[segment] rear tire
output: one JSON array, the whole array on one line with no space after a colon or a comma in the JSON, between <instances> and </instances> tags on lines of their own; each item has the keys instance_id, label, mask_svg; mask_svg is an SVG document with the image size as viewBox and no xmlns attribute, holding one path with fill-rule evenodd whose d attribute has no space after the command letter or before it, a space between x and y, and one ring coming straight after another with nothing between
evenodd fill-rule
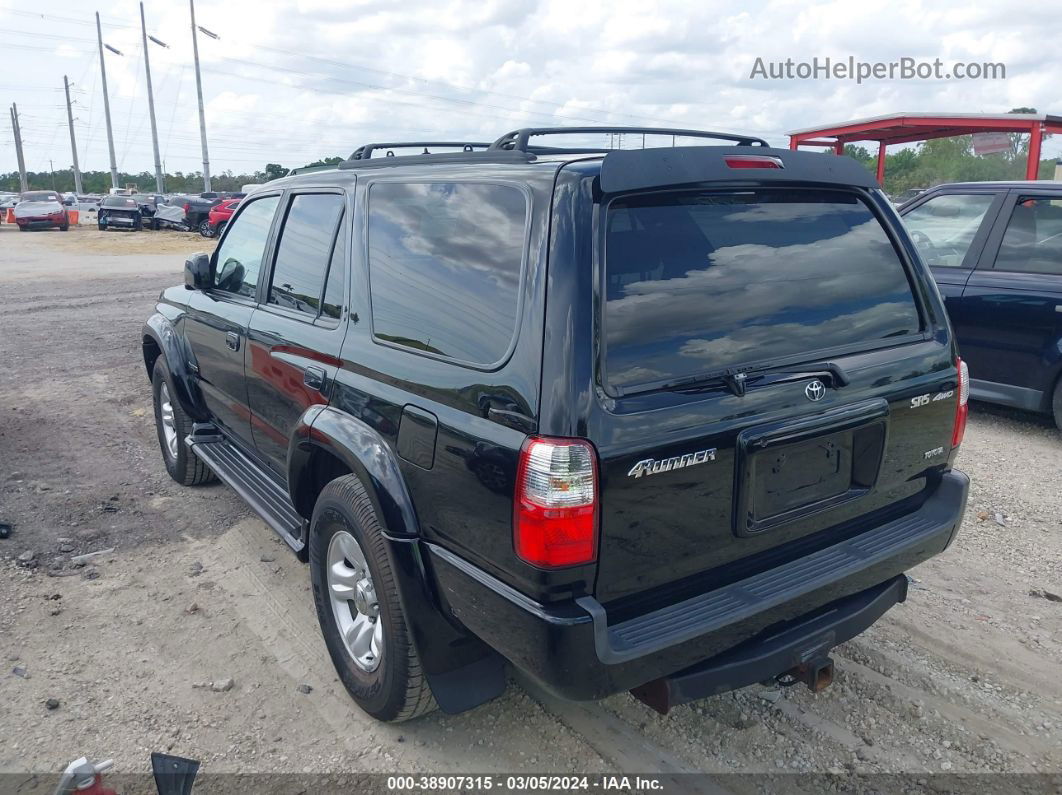
<instances>
[{"instance_id":1,"label":"rear tire","mask_svg":"<svg viewBox=\"0 0 1062 795\"><path fill-rule=\"evenodd\" d=\"M437 705L425 677L400 604L397 586L378 519L360 480L352 474L331 481L322 491L315 505L309 537L309 555L315 606L324 639L337 673L353 700L368 714L380 721L401 722L433 712ZM340 626L347 630L345 642ZM373 595L366 603L366 593Z\"/></svg>"},{"instance_id":2,"label":"rear tire","mask_svg":"<svg viewBox=\"0 0 1062 795\"><path fill-rule=\"evenodd\" d=\"M192 429L192 421L175 398L175 392L164 358L161 354L155 361L152 380L154 409L157 433L166 469L172 478L183 486L198 485L213 481L216 477L209 467L183 442Z\"/></svg>"},{"instance_id":3,"label":"rear tire","mask_svg":"<svg viewBox=\"0 0 1062 795\"><path fill-rule=\"evenodd\" d=\"M215 230L208 220L202 220L198 226L198 230L202 237L207 238L211 238L215 236Z\"/></svg>"}]
</instances>

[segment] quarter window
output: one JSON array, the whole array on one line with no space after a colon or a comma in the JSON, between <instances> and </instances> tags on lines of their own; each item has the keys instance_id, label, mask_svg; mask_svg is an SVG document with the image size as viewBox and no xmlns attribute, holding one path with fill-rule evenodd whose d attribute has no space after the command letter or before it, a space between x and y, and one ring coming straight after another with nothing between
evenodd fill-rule
<instances>
[{"instance_id":1,"label":"quarter window","mask_svg":"<svg viewBox=\"0 0 1062 795\"><path fill-rule=\"evenodd\" d=\"M1062 275L1062 197L1020 197L1014 207L996 261L996 269L1007 271Z\"/></svg>"},{"instance_id":2,"label":"quarter window","mask_svg":"<svg viewBox=\"0 0 1062 795\"><path fill-rule=\"evenodd\" d=\"M957 267L961 266L985 215L995 198L995 194L943 194L934 197L908 212L903 219L923 260L932 267Z\"/></svg>"},{"instance_id":3,"label":"quarter window","mask_svg":"<svg viewBox=\"0 0 1062 795\"><path fill-rule=\"evenodd\" d=\"M314 317L318 315L337 224L343 209L343 195L330 194L297 194L293 198L281 231L267 303L305 313Z\"/></svg>"},{"instance_id":4,"label":"quarter window","mask_svg":"<svg viewBox=\"0 0 1062 795\"><path fill-rule=\"evenodd\" d=\"M279 201L279 196L269 196L249 202L232 222L226 235L217 251L215 262L214 286L217 290L245 296L254 296L272 220Z\"/></svg>"},{"instance_id":5,"label":"quarter window","mask_svg":"<svg viewBox=\"0 0 1062 795\"><path fill-rule=\"evenodd\" d=\"M503 358L514 336L526 239L527 200L522 190L506 185L462 183L407 183L381 182L371 187L368 211L368 240L373 330L378 340L480 366L495 364Z\"/></svg>"}]
</instances>

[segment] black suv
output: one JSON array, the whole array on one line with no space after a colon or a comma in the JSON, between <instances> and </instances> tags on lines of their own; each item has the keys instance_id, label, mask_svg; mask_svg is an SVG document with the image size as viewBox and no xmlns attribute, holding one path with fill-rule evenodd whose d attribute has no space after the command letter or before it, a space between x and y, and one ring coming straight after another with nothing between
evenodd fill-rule
<instances>
[{"instance_id":1,"label":"black suv","mask_svg":"<svg viewBox=\"0 0 1062 795\"><path fill-rule=\"evenodd\" d=\"M908 593L905 570L947 548L962 520L969 480L952 466L965 426L968 384L937 289L887 199L862 166L848 158L774 149L753 137L681 130L524 129L462 151L396 154L399 144L365 145L338 168L276 180L244 200L213 253L188 260L185 286L166 289L143 331L144 361L153 384L158 435L170 475L189 486L219 476L243 497L309 565L317 613L334 666L358 705L380 720L410 719L435 707L461 712L501 693L509 663L534 683L568 699L595 699L629 689L657 710L778 676L823 688L833 675L829 649L863 631ZM616 133L698 139L694 145L629 150L530 143L564 132L606 141Z\"/></svg>"},{"instance_id":2,"label":"black suv","mask_svg":"<svg viewBox=\"0 0 1062 795\"><path fill-rule=\"evenodd\" d=\"M899 210L921 255L937 281L958 340L962 356L971 369L971 395L975 399L1053 415L1057 425L1062 430L1062 182L1022 181L942 184L923 193Z\"/></svg>"}]
</instances>

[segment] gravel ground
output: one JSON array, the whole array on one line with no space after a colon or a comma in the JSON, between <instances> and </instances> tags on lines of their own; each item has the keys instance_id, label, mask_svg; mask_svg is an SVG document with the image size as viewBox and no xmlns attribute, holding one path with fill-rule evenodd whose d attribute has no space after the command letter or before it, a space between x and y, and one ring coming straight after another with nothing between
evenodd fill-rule
<instances>
[{"instance_id":1,"label":"gravel ground","mask_svg":"<svg viewBox=\"0 0 1062 795\"><path fill-rule=\"evenodd\" d=\"M967 519L952 549L914 570L910 599L837 653L837 683L823 693L758 686L675 709L663 718L626 694L595 704L560 704L513 683L503 697L464 716L435 715L401 727L375 724L352 705L335 677L316 628L305 569L231 491L220 485L185 490L172 482L163 470L152 421L150 391L139 352L139 329L161 287L180 281L183 257L212 243L193 235L167 237L168 255L130 255L158 239L155 233L19 233L0 224L0 362L0 520L14 524L11 537L0 541L0 772L43 773L59 770L78 755L115 758L118 772L144 772L150 750L166 751L203 760L203 771L256 772L705 772L716 775L711 791L850 788L860 774L907 773L911 788L939 773L1062 773L1062 456L1062 435L1042 418L975 404L959 464L974 479ZM112 549L77 568L71 556ZM831 774L825 782L790 776L810 772ZM79 251L72 243L92 234L92 244ZM1031 776L1025 784L1059 786Z\"/></svg>"}]
</instances>

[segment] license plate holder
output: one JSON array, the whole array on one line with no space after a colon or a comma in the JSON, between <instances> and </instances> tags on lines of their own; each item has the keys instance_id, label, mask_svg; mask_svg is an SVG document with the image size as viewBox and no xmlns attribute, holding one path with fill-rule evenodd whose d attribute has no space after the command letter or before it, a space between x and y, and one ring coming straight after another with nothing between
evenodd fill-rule
<instances>
[{"instance_id":1,"label":"license plate holder","mask_svg":"<svg viewBox=\"0 0 1062 795\"><path fill-rule=\"evenodd\" d=\"M832 508L867 494L876 483L882 462L887 434L889 407L885 400L877 399L845 406L816 415L795 418L747 429L738 434L736 449L736 488L734 513L734 533L739 536L751 536Z\"/></svg>"},{"instance_id":2,"label":"license plate holder","mask_svg":"<svg viewBox=\"0 0 1062 795\"><path fill-rule=\"evenodd\" d=\"M807 441L781 446L754 454L749 462L752 487L751 520L757 523L767 522L779 515L844 494L852 487L852 430L817 437Z\"/></svg>"}]
</instances>

